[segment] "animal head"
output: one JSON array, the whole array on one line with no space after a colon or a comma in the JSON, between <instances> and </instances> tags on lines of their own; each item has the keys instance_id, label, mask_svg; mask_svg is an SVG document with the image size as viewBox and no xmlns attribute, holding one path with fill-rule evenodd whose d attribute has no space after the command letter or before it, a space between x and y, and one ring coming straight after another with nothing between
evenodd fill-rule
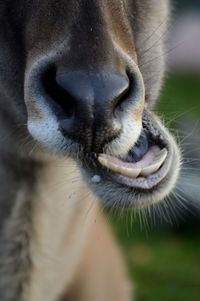
<instances>
[{"instance_id":1,"label":"animal head","mask_svg":"<svg viewBox=\"0 0 200 301\"><path fill-rule=\"evenodd\" d=\"M177 179L180 162L178 148L172 136L156 116L153 111L161 86L165 67L164 42L167 30L169 10L169 4L167 0L30 0L6 0L0 3L0 21L1 25L0 42L0 68L1 106L15 124L25 124L28 135L48 152L63 156L72 156L79 164L91 188L106 204L139 207L159 201L167 195L174 186Z\"/></svg>"}]
</instances>

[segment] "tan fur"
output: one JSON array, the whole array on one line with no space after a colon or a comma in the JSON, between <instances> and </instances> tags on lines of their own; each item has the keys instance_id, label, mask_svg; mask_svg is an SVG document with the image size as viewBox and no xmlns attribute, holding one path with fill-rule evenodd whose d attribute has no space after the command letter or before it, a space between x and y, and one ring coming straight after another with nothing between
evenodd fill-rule
<instances>
[{"instance_id":1,"label":"tan fur","mask_svg":"<svg viewBox=\"0 0 200 301\"><path fill-rule=\"evenodd\" d=\"M50 162L46 162L46 166L39 176L37 193L34 197L34 212L33 223L34 231L31 243L31 258L32 264L31 279L24 296L24 300L29 301L55 301L71 285L75 285L74 280L79 264L82 264L81 272L78 276L81 289L85 288L83 291L83 297L79 296L80 300L94 301L107 300L129 300L128 297L120 297L120 294L125 294L124 289L125 285L121 279L125 279L120 258L111 237L107 232L107 228L102 220L101 220L97 201L89 191L81 179L81 176L74 161L67 159L59 159L49 157ZM108 274L109 260L115 271L114 276ZM86 280L84 270L88 270L88 275ZM91 294L92 299L85 298ZM82 258L85 257L84 264ZM100 261L104 258L104 262ZM101 287L104 288L102 292Z\"/></svg>"},{"instance_id":2,"label":"tan fur","mask_svg":"<svg viewBox=\"0 0 200 301\"><path fill-rule=\"evenodd\" d=\"M102 4L102 10L109 29L109 34L112 38L112 40L116 42L119 46L124 51L130 55L133 60L136 60L137 54L136 56L135 46L133 38L133 35L130 29L128 22L128 20L126 20L126 9L125 5L122 1L120 2L113 0L109 0L109 6L107 0L104 0ZM122 24L118 21L122 19L126 21Z\"/></svg>"},{"instance_id":3,"label":"tan fur","mask_svg":"<svg viewBox=\"0 0 200 301\"><path fill-rule=\"evenodd\" d=\"M84 253L81 264L78 269L78 273L75 280L75 285L71 289L72 293L68 296L69 300L64 297L61 301L71 300L86 301L113 301L111 300L120 301L133 300L131 297L131 286L127 280L125 270L119 249L114 240L111 232L104 218L99 214L96 219L95 225L93 225L93 229L88 241L87 247Z\"/></svg>"}]
</instances>

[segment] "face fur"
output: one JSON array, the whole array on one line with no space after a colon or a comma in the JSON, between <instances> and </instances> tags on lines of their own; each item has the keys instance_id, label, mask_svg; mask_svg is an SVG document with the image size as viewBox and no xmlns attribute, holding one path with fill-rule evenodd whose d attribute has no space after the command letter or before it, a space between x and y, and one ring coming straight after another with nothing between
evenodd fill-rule
<instances>
[{"instance_id":1,"label":"face fur","mask_svg":"<svg viewBox=\"0 0 200 301\"><path fill-rule=\"evenodd\" d=\"M108 205L134 207L142 207L160 201L173 189L179 173L180 157L178 148L173 138L153 111L162 83L165 66L164 44L167 33L169 10L169 1L151 0L39 0L5 0L0 2L0 20L1 24L0 42L3 46L0 51L0 75L1 105L14 124L22 124L29 137L48 152L63 156L70 156L77 160L90 188Z\"/></svg>"}]
</instances>

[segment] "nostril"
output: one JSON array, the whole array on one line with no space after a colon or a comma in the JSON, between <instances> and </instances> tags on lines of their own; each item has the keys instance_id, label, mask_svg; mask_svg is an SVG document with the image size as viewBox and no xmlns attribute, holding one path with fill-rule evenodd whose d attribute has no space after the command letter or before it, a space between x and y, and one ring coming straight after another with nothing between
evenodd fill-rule
<instances>
[{"instance_id":1,"label":"nostril","mask_svg":"<svg viewBox=\"0 0 200 301\"><path fill-rule=\"evenodd\" d=\"M71 96L60 86L58 84L56 80L56 68L51 68L53 69L48 69L43 75L42 81L43 81L44 88L48 96L50 96L53 101L54 101L56 105L57 103L56 110L57 115L63 115L65 119L67 118L72 119L75 113L75 104Z\"/></svg>"},{"instance_id":2,"label":"nostril","mask_svg":"<svg viewBox=\"0 0 200 301\"><path fill-rule=\"evenodd\" d=\"M114 109L116 109L121 106L123 102L127 99L130 93L130 83L128 78L126 79L125 77L124 86L120 92L115 98L114 101Z\"/></svg>"},{"instance_id":3,"label":"nostril","mask_svg":"<svg viewBox=\"0 0 200 301\"><path fill-rule=\"evenodd\" d=\"M127 74L125 78L126 80L126 85L124 82L124 88L118 96L115 101L114 112L115 113L117 113L119 111L123 111L127 104L128 103L135 100L136 90L136 88L137 84L135 79L134 76L128 74L128 71Z\"/></svg>"}]
</instances>

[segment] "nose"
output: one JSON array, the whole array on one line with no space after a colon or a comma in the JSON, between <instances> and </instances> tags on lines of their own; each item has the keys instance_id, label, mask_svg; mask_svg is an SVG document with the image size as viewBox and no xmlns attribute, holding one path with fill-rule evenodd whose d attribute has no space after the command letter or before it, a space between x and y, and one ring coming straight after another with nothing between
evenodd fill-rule
<instances>
[{"instance_id":1,"label":"nose","mask_svg":"<svg viewBox=\"0 0 200 301\"><path fill-rule=\"evenodd\" d=\"M55 73L52 79L47 76L46 87L49 95L53 101L56 109L58 121L62 132L64 135L80 143L85 147L91 149L95 137L97 137L95 144L96 146L110 142L118 134L113 124L113 120L116 110L120 103L122 103L125 98L125 94L128 92L130 83L127 75L123 75L113 71L89 72L91 71L70 71L72 72L60 73Z\"/></svg>"}]
</instances>

